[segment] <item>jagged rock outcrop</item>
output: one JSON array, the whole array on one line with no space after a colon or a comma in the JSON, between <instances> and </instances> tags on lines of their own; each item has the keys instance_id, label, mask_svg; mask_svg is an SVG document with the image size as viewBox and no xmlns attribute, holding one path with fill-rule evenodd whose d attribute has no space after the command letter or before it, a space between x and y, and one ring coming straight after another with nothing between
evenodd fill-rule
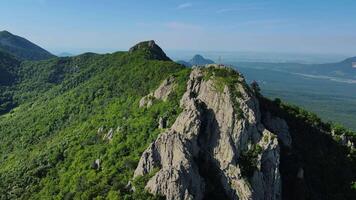
<instances>
[{"instance_id":1,"label":"jagged rock outcrop","mask_svg":"<svg viewBox=\"0 0 356 200\"><path fill-rule=\"evenodd\" d=\"M160 169L148 182L146 188L150 193L164 195L168 200L179 199L203 199L207 197L211 199L281 199L281 187L279 169L279 148L277 137L265 128L261 121L258 99L244 86L243 77L238 78L242 82L231 87L225 85L221 91L216 89L218 84L214 77L206 78L204 68L194 68L191 73L187 86L187 90L180 101L183 111L178 117L170 129L161 134L144 152L134 173L134 177L147 174L155 169Z\"/></svg>"},{"instance_id":2,"label":"jagged rock outcrop","mask_svg":"<svg viewBox=\"0 0 356 200\"><path fill-rule=\"evenodd\" d=\"M162 83L154 92L147 95L142 98L139 103L139 107L145 107L143 106L149 107L152 105L154 100L161 100L166 101L173 90L175 86L175 79L174 77L170 77L165 80Z\"/></svg>"}]
</instances>

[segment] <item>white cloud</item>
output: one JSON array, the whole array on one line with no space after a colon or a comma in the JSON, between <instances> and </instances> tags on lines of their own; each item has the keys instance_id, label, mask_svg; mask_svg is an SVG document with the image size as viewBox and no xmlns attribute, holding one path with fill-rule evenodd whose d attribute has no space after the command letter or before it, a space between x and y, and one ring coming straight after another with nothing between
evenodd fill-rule
<instances>
[{"instance_id":1,"label":"white cloud","mask_svg":"<svg viewBox=\"0 0 356 200\"><path fill-rule=\"evenodd\" d=\"M184 3L177 6L177 9L183 9L192 7L194 5L192 3L186 2L188 3Z\"/></svg>"}]
</instances>

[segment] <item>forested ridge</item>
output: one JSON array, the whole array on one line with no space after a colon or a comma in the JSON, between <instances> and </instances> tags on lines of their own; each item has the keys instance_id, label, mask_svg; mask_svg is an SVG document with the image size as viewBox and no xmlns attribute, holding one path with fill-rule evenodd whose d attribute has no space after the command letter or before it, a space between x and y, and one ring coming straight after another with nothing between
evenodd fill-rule
<instances>
[{"instance_id":1,"label":"forested ridge","mask_svg":"<svg viewBox=\"0 0 356 200\"><path fill-rule=\"evenodd\" d=\"M148 146L163 131L159 126L159 118L166 118L169 128L182 110L179 102L185 90L191 69L170 61L160 49L155 48L154 53L147 42L128 52L118 52L110 54L101 54L87 53L73 57L55 58L39 61L20 61L9 54L0 52L0 181L0 199L159 199L164 197L150 195L143 189L152 173L145 176L133 179L133 174L143 152ZM341 136L347 135L354 141L354 133L339 126L322 122L316 115L276 100L272 101L259 96L261 111L266 110L277 116L286 120L291 129L295 149L286 151L282 149L281 163L282 187L286 192L293 181L288 175L297 170L295 166L303 166L308 176L305 192L307 199L326 197L330 199L343 199L355 197L355 150L339 145ZM154 99L151 107L139 107L140 99L153 91L168 77L173 77L177 84L167 101ZM237 81L228 75L237 73L222 69L216 70L206 69L207 77L217 76L217 89L222 93L225 85L232 86ZM250 87L246 85L246 89L259 95L259 89L255 84ZM291 194L284 194L284 198L288 199ZM107 137L108 133L113 135L112 140ZM238 96L242 94L232 94Z\"/></svg>"}]
</instances>

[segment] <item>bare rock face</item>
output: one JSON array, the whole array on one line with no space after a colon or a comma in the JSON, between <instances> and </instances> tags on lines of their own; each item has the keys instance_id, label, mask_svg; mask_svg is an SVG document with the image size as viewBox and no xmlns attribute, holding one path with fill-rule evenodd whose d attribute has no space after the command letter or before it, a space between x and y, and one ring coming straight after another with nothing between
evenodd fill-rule
<instances>
[{"instance_id":1,"label":"bare rock face","mask_svg":"<svg viewBox=\"0 0 356 200\"><path fill-rule=\"evenodd\" d=\"M161 84L154 92L147 95L141 99L139 103L139 107L146 107L144 106L150 107L155 99L160 100L166 101L173 90L175 86L175 81L174 77L169 77L168 79L164 80Z\"/></svg>"},{"instance_id":2,"label":"bare rock face","mask_svg":"<svg viewBox=\"0 0 356 200\"><path fill-rule=\"evenodd\" d=\"M258 101L242 82L237 84L232 88L225 85L221 91L216 89L217 84L213 77L208 79L204 78L205 70L201 68L195 68L191 73L186 92L181 99L181 106L183 110L170 129L160 135L144 152L134 173L134 177L147 174L155 169L160 169L147 183L146 188L150 193L164 195L168 200L185 199L194 199L198 200L206 198L242 200L254 199L269 200L281 198L281 189L280 176L278 168L279 162L279 148L277 137L265 128L261 121Z\"/></svg>"}]
</instances>

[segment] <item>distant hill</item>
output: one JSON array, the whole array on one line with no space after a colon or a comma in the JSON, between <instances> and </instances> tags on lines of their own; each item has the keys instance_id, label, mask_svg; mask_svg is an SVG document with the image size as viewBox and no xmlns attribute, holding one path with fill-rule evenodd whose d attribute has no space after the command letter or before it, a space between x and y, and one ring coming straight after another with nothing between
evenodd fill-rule
<instances>
[{"instance_id":1,"label":"distant hill","mask_svg":"<svg viewBox=\"0 0 356 200\"><path fill-rule=\"evenodd\" d=\"M245 67L258 68L274 70L284 71L292 73L298 73L308 75L333 77L351 79L356 79L356 57L351 57L339 62L334 63L316 64L311 64L289 63L278 63L256 62L243 62L229 63L238 67L240 66Z\"/></svg>"},{"instance_id":2,"label":"distant hill","mask_svg":"<svg viewBox=\"0 0 356 200\"><path fill-rule=\"evenodd\" d=\"M74 54L66 52L63 52L56 55L59 57L70 57L74 56Z\"/></svg>"},{"instance_id":3,"label":"distant hill","mask_svg":"<svg viewBox=\"0 0 356 200\"><path fill-rule=\"evenodd\" d=\"M186 61L180 60L176 61L176 62L185 66L190 67L195 65L199 65L214 64L215 62L213 60L207 59L202 56L198 54L194 56L190 61Z\"/></svg>"},{"instance_id":4,"label":"distant hill","mask_svg":"<svg viewBox=\"0 0 356 200\"><path fill-rule=\"evenodd\" d=\"M11 33L7 31L1 31L0 34L0 49L11 54L20 60L43 60L55 57L55 56L50 53L42 48L24 38L18 36Z\"/></svg>"},{"instance_id":5,"label":"distant hill","mask_svg":"<svg viewBox=\"0 0 356 200\"><path fill-rule=\"evenodd\" d=\"M153 59L165 61L171 61L171 60L157 44L152 40L148 41L141 42L130 48L129 53L134 54L132 53L140 52L145 58L149 59Z\"/></svg>"}]
</instances>

